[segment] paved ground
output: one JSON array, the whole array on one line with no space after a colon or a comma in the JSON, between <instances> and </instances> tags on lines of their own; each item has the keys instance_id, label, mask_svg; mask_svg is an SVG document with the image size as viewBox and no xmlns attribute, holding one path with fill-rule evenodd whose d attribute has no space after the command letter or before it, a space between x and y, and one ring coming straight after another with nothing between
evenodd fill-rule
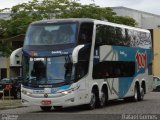
<instances>
[{"instance_id":1,"label":"paved ground","mask_svg":"<svg viewBox=\"0 0 160 120\"><path fill-rule=\"evenodd\" d=\"M0 103L0 110L4 109L15 108L23 106L21 104L21 100L12 99L8 99L2 100L1 98Z\"/></svg>"},{"instance_id":2,"label":"paved ground","mask_svg":"<svg viewBox=\"0 0 160 120\"><path fill-rule=\"evenodd\" d=\"M6 114L10 115L11 114L20 116L18 120L43 120L51 120L49 119L58 120L86 120L90 119L95 120L100 119L104 119L106 120L108 117L110 120L119 119L128 119L126 120L134 119L138 118L136 119L147 120L145 119L152 120L160 119L160 109L160 92L151 92L145 96L144 101L138 102L126 102L122 100L114 101L110 102L110 104L104 108L92 110L86 110L83 106L68 108L62 109L61 111L57 111L53 110L50 112L44 112L38 107L33 106L31 107L15 108L17 109L2 110L1 109L0 114Z\"/></svg>"}]
</instances>

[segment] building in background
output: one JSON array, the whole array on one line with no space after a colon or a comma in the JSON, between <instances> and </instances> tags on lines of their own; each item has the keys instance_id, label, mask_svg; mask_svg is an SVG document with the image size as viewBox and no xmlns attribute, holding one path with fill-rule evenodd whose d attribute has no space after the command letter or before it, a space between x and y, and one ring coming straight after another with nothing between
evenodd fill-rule
<instances>
[{"instance_id":1,"label":"building in background","mask_svg":"<svg viewBox=\"0 0 160 120\"><path fill-rule=\"evenodd\" d=\"M137 27L145 29L154 29L160 26L160 15L153 14L141 11L128 8L124 7L112 7L113 11L117 13L117 15L122 16L128 16L136 20L138 24L138 26Z\"/></svg>"},{"instance_id":2,"label":"building in background","mask_svg":"<svg viewBox=\"0 0 160 120\"><path fill-rule=\"evenodd\" d=\"M6 78L10 78L20 76L21 74L21 70L20 72L21 67L19 66L14 66L12 65L11 67L10 62L10 57L4 57L0 56L0 79ZM14 50L22 47L23 46L24 36L25 35L19 35L14 37L13 37L9 39L8 40L12 46L13 51Z\"/></svg>"},{"instance_id":3,"label":"building in background","mask_svg":"<svg viewBox=\"0 0 160 120\"><path fill-rule=\"evenodd\" d=\"M20 76L21 72L20 73L20 68L15 66L10 66L10 57L6 58L8 57L2 57L1 53L0 55L0 79L14 77ZM13 50L14 50L23 46L24 35L19 35L12 37L7 40L11 42L10 43L12 46ZM2 19L6 20L10 19L10 13L7 11L3 12L5 13L0 13L0 19Z\"/></svg>"},{"instance_id":4,"label":"building in background","mask_svg":"<svg viewBox=\"0 0 160 120\"><path fill-rule=\"evenodd\" d=\"M7 11L3 13L0 13L0 19L9 20L10 18L10 13L11 12Z\"/></svg>"},{"instance_id":5,"label":"building in background","mask_svg":"<svg viewBox=\"0 0 160 120\"><path fill-rule=\"evenodd\" d=\"M153 29L153 51L154 55L153 60L153 67L154 65L153 70L154 75L160 77L160 28L157 28Z\"/></svg>"}]
</instances>

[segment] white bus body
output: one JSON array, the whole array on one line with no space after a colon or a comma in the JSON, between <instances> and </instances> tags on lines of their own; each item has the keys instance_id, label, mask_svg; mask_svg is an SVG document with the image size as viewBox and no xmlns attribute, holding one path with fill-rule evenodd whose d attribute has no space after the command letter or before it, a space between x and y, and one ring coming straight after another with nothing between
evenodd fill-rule
<instances>
[{"instance_id":1,"label":"white bus body","mask_svg":"<svg viewBox=\"0 0 160 120\"><path fill-rule=\"evenodd\" d=\"M23 49L23 74L25 79L22 85L22 103L25 105L36 105L41 106L42 110L49 110L53 107L56 108L63 107L67 107L86 104L88 108L93 109L97 106L101 106L102 107L106 104L108 100L112 100L122 98L127 99L131 99L136 101L143 100L143 96L148 92L152 91L153 87L152 85L153 80L152 71L152 47L151 43L150 32L147 30L116 24L108 22L90 19L68 19L60 20L56 20L42 21L31 24L26 37ZM68 44L70 45L63 48L62 44L57 43L53 43L52 47L51 43L48 45L44 44L29 44L29 37L31 36L30 29L34 32L31 26L36 26L40 25L42 27L46 25L51 26L58 23L70 25L76 36L74 45L64 42L64 44ZM35 68L33 64L38 63L39 60L45 65L45 75L43 75L45 82L38 82L38 78L41 79L38 75L36 76L33 72ZM63 72L64 76L60 76L60 69L64 69L61 65L65 60L65 64L63 66L68 65ZM54 27L52 35L57 32L58 26ZM63 57L64 56L70 56L60 60L57 56ZM81 39L88 40L87 42L79 42ZM70 81L65 83L62 78ZM61 66L53 70L56 65ZM50 34L52 27L51 27L45 30L50 30ZM81 35L81 30L86 35ZM46 47L50 45L50 49ZM65 84L60 84L63 82ZM75 23L76 25L71 24ZM55 75L49 74L51 73Z\"/></svg>"}]
</instances>

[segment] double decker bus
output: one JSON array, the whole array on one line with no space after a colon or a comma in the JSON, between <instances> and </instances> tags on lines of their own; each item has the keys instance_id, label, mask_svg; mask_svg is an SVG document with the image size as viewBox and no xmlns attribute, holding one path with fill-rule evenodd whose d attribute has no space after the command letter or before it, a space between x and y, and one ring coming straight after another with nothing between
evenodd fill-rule
<instances>
[{"instance_id":1,"label":"double decker bus","mask_svg":"<svg viewBox=\"0 0 160 120\"><path fill-rule=\"evenodd\" d=\"M93 109L96 107L103 107L107 104L109 100L120 99L139 101L143 100L145 94L153 89L152 82L153 82L152 69L152 45L150 31L118 24L92 19L83 18L71 19L57 19L41 21L31 23L26 34L24 45L22 49L23 53L22 57L23 75L24 79L22 83L21 90L22 103L25 105L35 105L40 106L42 110L49 110L53 107L56 109L73 106L82 105L86 105L89 109Z\"/></svg>"}]
</instances>

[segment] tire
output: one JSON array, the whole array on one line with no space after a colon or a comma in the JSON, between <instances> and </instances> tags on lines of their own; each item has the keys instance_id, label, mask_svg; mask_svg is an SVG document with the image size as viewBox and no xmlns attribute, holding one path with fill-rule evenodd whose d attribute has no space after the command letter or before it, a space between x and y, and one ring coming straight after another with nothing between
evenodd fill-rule
<instances>
[{"instance_id":1,"label":"tire","mask_svg":"<svg viewBox=\"0 0 160 120\"><path fill-rule=\"evenodd\" d=\"M101 92L101 94L99 100L99 107L101 107L101 108L105 106L107 103L107 98L108 100L107 95L104 91L103 89Z\"/></svg>"},{"instance_id":2,"label":"tire","mask_svg":"<svg viewBox=\"0 0 160 120\"><path fill-rule=\"evenodd\" d=\"M141 87L140 93L138 97L139 102L140 101L143 101L145 92L143 87L142 89Z\"/></svg>"},{"instance_id":3,"label":"tire","mask_svg":"<svg viewBox=\"0 0 160 120\"><path fill-rule=\"evenodd\" d=\"M40 106L41 110L44 111L50 111L52 107L50 106Z\"/></svg>"},{"instance_id":4,"label":"tire","mask_svg":"<svg viewBox=\"0 0 160 120\"><path fill-rule=\"evenodd\" d=\"M138 101L139 92L138 89L138 85L135 85L134 92L133 101L136 101L134 102Z\"/></svg>"},{"instance_id":5,"label":"tire","mask_svg":"<svg viewBox=\"0 0 160 120\"><path fill-rule=\"evenodd\" d=\"M19 90L15 93L14 98L17 99L21 99L21 92Z\"/></svg>"},{"instance_id":6,"label":"tire","mask_svg":"<svg viewBox=\"0 0 160 120\"><path fill-rule=\"evenodd\" d=\"M87 104L87 108L90 110L91 110L95 109L96 105L97 99L96 91L94 90L92 90L91 95L91 99L89 104Z\"/></svg>"},{"instance_id":7,"label":"tire","mask_svg":"<svg viewBox=\"0 0 160 120\"><path fill-rule=\"evenodd\" d=\"M128 98L131 99L129 100L136 102L140 100L141 99L141 95L139 86L137 85L135 85L134 90L134 96Z\"/></svg>"}]
</instances>

